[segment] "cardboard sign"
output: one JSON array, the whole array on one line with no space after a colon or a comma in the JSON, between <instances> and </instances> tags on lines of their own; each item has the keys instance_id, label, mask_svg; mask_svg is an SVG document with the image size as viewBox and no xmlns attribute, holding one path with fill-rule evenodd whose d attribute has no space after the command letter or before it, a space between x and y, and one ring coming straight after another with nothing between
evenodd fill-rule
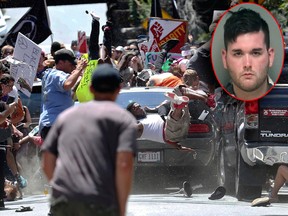
<instances>
[{"instance_id":1,"label":"cardboard sign","mask_svg":"<svg viewBox=\"0 0 288 216\"><path fill-rule=\"evenodd\" d=\"M93 96L90 90L91 77L94 70L97 66L98 64L98 60L91 60L89 61L84 73L79 85L76 91L76 95L78 99L79 102L85 102L93 100ZM86 55L82 56L83 57Z\"/></svg>"},{"instance_id":2,"label":"cardboard sign","mask_svg":"<svg viewBox=\"0 0 288 216\"><path fill-rule=\"evenodd\" d=\"M168 19L154 18L150 18L149 25L149 48L149 52L158 52L161 50L161 46L167 41L170 39L175 38L179 40L179 42L174 48L170 50L170 52L175 53L181 53L180 47L181 48L186 43L187 39L187 20Z\"/></svg>"},{"instance_id":3,"label":"cardboard sign","mask_svg":"<svg viewBox=\"0 0 288 216\"><path fill-rule=\"evenodd\" d=\"M41 48L35 43L24 35L19 32L17 38L14 50L13 57L16 60L20 61L20 63L14 64L12 63L10 67L10 71L15 80L15 85L17 89L24 93L26 96L30 97L33 84L38 66L39 61L41 54Z\"/></svg>"},{"instance_id":4,"label":"cardboard sign","mask_svg":"<svg viewBox=\"0 0 288 216\"><path fill-rule=\"evenodd\" d=\"M145 67L146 69L148 65L148 63L150 63L154 64L160 54L159 52L147 52L146 54L145 63L144 61ZM168 53L167 55L167 59L170 58L177 59L182 58L182 55L178 53Z\"/></svg>"},{"instance_id":5,"label":"cardboard sign","mask_svg":"<svg viewBox=\"0 0 288 216\"><path fill-rule=\"evenodd\" d=\"M149 40L138 44L138 45L142 59L146 59L145 60L146 67L149 62L153 64L158 55L161 50L161 46L170 39L175 38L179 40L179 43L173 48L169 52L177 58L182 57L181 56L181 52L180 48L186 43L187 39L187 20L172 19L150 18L149 23Z\"/></svg>"}]
</instances>

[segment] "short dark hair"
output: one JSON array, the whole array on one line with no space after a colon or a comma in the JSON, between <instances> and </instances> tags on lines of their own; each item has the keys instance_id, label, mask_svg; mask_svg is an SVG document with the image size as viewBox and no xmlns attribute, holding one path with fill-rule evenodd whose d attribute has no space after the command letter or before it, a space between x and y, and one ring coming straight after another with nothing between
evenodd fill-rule
<instances>
[{"instance_id":1,"label":"short dark hair","mask_svg":"<svg viewBox=\"0 0 288 216\"><path fill-rule=\"evenodd\" d=\"M132 113L132 108L136 102L132 101L134 102L131 102L127 105L126 110Z\"/></svg>"},{"instance_id":2,"label":"short dark hair","mask_svg":"<svg viewBox=\"0 0 288 216\"><path fill-rule=\"evenodd\" d=\"M77 46L78 45L78 41L76 40L72 40L71 42L71 46Z\"/></svg>"},{"instance_id":3,"label":"short dark hair","mask_svg":"<svg viewBox=\"0 0 288 216\"><path fill-rule=\"evenodd\" d=\"M110 64L105 63L97 66L92 75L91 84L93 88L96 92L105 93L109 93L113 92L117 89L120 88L120 84L122 81L122 80L120 76L119 71Z\"/></svg>"},{"instance_id":4,"label":"short dark hair","mask_svg":"<svg viewBox=\"0 0 288 216\"><path fill-rule=\"evenodd\" d=\"M9 84L10 80L11 81L15 82L15 79L9 74L4 73L6 74L2 74L0 80L0 84L5 84L5 85Z\"/></svg>"},{"instance_id":5,"label":"short dark hair","mask_svg":"<svg viewBox=\"0 0 288 216\"><path fill-rule=\"evenodd\" d=\"M267 22L263 19L261 17L259 13L247 8L240 8L237 12L230 11L227 13L232 15L227 19L225 24L224 25L224 40L225 48L227 51L228 43L237 41L236 40L236 39L239 35L248 33L255 32L263 31L264 35L264 38L267 49L270 47L270 37L269 28Z\"/></svg>"}]
</instances>

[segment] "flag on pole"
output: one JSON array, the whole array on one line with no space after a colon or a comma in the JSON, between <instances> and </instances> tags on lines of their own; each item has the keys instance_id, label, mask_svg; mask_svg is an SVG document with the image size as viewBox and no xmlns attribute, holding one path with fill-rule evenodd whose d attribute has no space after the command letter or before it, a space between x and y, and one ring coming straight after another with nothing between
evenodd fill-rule
<instances>
[{"instance_id":1,"label":"flag on pole","mask_svg":"<svg viewBox=\"0 0 288 216\"><path fill-rule=\"evenodd\" d=\"M157 17L162 18L162 14L160 2L159 0L152 0L151 8L150 17Z\"/></svg>"},{"instance_id":2,"label":"flag on pole","mask_svg":"<svg viewBox=\"0 0 288 216\"><path fill-rule=\"evenodd\" d=\"M171 0L172 2L172 17L175 19L180 19L180 17L177 10L177 5L175 1L176 0Z\"/></svg>"},{"instance_id":3,"label":"flag on pole","mask_svg":"<svg viewBox=\"0 0 288 216\"><path fill-rule=\"evenodd\" d=\"M39 44L52 34L49 24L48 11L47 12L46 0L37 0L30 10L27 11L20 19L10 30L6 35L1 45L2 48L5 45L10 45L15 46L16 41L18 33L19 32L20 32L37 44Z\"/></svg>"},{"instance_id":4,"label":"flag on pole","mask_svg":"<svg viewBox=\"0 0 288 216\"><path fill-rule=\"evenodd\" d=\"M85 54L83 53L88 53L88 48L86 35L85 31L78 31L78 42L77 40L78 45L78 49L80 53Z\"/></svg>"}]
</instances>

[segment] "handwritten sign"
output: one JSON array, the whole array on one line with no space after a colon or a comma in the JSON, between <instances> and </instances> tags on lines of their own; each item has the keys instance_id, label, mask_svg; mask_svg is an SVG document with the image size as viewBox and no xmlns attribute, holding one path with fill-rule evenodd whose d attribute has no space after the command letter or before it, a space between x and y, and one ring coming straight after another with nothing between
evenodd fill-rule
<instances>
[{"instance_id":1,"label":"handwritten sign","mask_svg":"<svg viewBox=\"0 0 288 216\"><path fill-rule=\"evenodd\" d=\"M13 58L21 62L20 64L11 64L10 69L11 75L14 77L15 81L15 85L17 89L24 93L26 96L30 97L31 93L31 91L36 74L36 72L41 54L41 48L35 43L24 35L19 32L17 36L16 44L14 49Z\"/></svg>"},{"instance_id":2,"label":"handwritten sign","mask_svg":"<svg viewBox=\"0 0 288 216\"><path fill-rule=\"evenodd\" d=\"M145 64L154 62L156 61L152 59L160 54L152 54L153 56L149 53L161 53L161 46L169 40L172 39L178 39L179 43L173 48L169 51L172 55L181 54L180 48L186 44L188 31L187 30L187 21L179 19L168 19L154 18L155 17L149 19L149 40L138 44L138 45L142 59L145 59ZM153 57L148 60L145 58L148 57Z\"/></svg>"},{"instance_id":3,"label":"handwritten sign","mask_svg":"<svg viewBox=\"0 0 288 216\"><path fill-rule=\"evenodd\" d=\"M148 63L152 63L153 64L155 63L157 59L160 54L160 52L147 52L146 55L145 62L144 62L146 69L148 65ZM171 58L176 59L182 58L182 55L178 53L168 53L167 55L167 59Z\"/></svg>"},{"instance_id":4,"label":"handwritten sign","mask_svg":"<svg viewBox=\"0 0 288 216\"><path fill-rule=\"evenodd\" d=\"M91 80L91 77L93 72L97 66L98 64L98 60L91 60L89 61L84 73L79 85L76 91L76 95L78 99L79 102L85 102L93 100L93 96L89 89Z\"/></svg>"}]
</instances>

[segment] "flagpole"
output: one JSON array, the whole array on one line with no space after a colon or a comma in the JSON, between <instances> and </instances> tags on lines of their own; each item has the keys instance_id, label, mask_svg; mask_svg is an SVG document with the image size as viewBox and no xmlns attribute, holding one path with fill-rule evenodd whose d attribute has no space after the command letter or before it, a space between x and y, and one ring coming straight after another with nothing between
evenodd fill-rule
<instances>
[{"instance_id":1,"label":"flagpole","mask_svg":"<svg viewBox=\"0 0 288 216\"><path fill-rule=\"evenodd\" d=\"M157 13L157 5L156 1L158 0L154 0L154 6L155 4L154 11L155 16Z\"/></svg>"},{"instance_id":2,"label":"flagpole","mask_svg":"<svg viewBox=\"0 0 288 216\"><path fill-rule=\"evenodd\" d=\"M53 42L53 32L50 36L51 40L51 45Z\"/></svg>"},{"instance_id":3,"label":"flagpole","mask_svg":"<svg viewBox=\"0 0 288 216\"><path fill-rule=\"evenodd\" d=\"M44 2L45 7L47 16L48 23L49 29L50 27L50 17L48 12L48 8L46 2L46 0L43 0Z\"/></svg>"},{"instance_id":4,"label":"flagpole","mask_svg":"<svg viewBox=\"0 0 288 216\"><path fill-rule=\"evenodd\" d=\"M51 30L50 22L50 18L48 10L48 6L47 5L46 0L43 0L44 2L45 7L47 16L48 24L48 25ZM52 34L50 35L51 41L51 45L53 42L53 31Z\"/></svg>"}]
</instances>

